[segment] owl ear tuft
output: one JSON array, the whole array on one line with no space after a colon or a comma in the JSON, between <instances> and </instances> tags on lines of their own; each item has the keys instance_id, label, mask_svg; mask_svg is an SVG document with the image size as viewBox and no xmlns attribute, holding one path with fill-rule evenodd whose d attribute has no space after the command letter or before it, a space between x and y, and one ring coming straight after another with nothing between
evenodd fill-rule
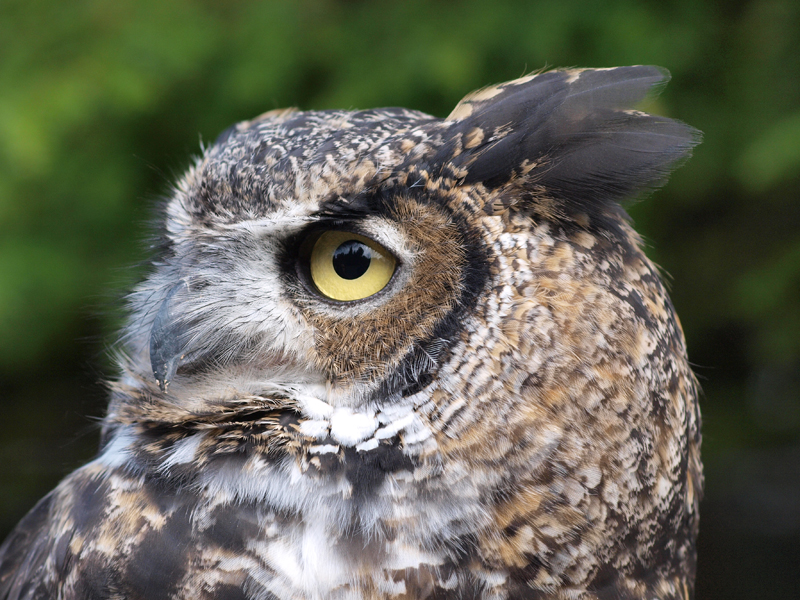
<instances>
[{"instance_id":1,"label":"owl ear tuft","mask_svg":"<svg viewBox=\"0 0 800 600\"><path fill-rule=\"evenodd\" d=\"M463 99L446 120L455 122L450 126L448 143L441 148L432 162L455 167L464 184L482 183L491 189L510 184L530 191L529 198L540 197L562 205L564 214L579 212L591 214L612 203L638 195L663 183L671 171L690 155L692 149L700 140L700 132L681 122L637 111L633 108L668 82L669 72L651 65L597 70L572 70L544 72L474 92Z\"/></svg>"}]
</instances>

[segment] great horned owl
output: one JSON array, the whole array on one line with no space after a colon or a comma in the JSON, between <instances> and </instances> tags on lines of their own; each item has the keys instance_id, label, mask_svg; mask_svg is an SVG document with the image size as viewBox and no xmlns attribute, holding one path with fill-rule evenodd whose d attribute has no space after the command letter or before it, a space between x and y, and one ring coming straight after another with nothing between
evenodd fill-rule
<instances>
[{"instance_id":1,"label":"great horned owl","mask_svg":"<svg viewBox=\"0 0 800 600\"><path fill-rule=\"evenodd\" d=\"M633 109L668 75L654 66L544 72L471 93L444 120L401 108L359 111L274 111L228 129L201 157L178 184L165 208L163 248L146 280L130 295L131 310L98 457L68 477L27 515L0 549L1 599L293 599L436 598L685 599L692 595L701 475L697 391L677 318L653 264L647 259L619 201L659 185L697 142L699 134L687 125Z\"/></svg>"}]
</instances>

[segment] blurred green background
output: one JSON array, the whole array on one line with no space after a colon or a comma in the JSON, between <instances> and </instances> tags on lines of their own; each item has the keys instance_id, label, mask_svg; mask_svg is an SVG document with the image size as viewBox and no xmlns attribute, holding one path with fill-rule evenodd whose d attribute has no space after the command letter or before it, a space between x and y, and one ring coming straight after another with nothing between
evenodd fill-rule
<instances>
[{"instance_id":1,"label":"blurred green background","mask_svg":"<svg viewBox=\"0 0 800 600\"><path fill-rule=\"evenodd\" d=\"M704 130L704 142L664 190L630 208L637 226L649 242L648 252L670 275L673 299L685 326L691 357L703 386L704 440L707 492L702 511L697 598L800 598L800 185L800 1L766 0L724 2L603 0L456 2L323 0L252 2L1 0L0 11L0 538L65 474L93 456L106 395L102 381L114 373L107 355L121 321L121 297L141 275L155 205L200 148L232 123L282 106L316 109L401 105L443 116L471 89L516 77L544 66L608 66L649 63L667 67L674 77L654 109Z\"/></svg>"}]
</instances>

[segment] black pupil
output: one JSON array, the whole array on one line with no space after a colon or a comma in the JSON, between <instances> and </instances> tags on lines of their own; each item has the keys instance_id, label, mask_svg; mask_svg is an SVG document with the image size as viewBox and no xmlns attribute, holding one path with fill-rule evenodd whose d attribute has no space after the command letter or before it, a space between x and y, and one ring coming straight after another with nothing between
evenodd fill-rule
<instances>
[{"instance_id":1,"label":"black pupil","mask_svg":"<svg viewBox=\"0 0 800 600\"><path fill-rule=\"evenodd\" d=\"M343 279L352 280L359 278L367 271L370 265L372 257L372 252L370 248L363 243L356 240L348 240L340 245L333 253L333 266L336 273Z\"/></svg>"}]
</instances>

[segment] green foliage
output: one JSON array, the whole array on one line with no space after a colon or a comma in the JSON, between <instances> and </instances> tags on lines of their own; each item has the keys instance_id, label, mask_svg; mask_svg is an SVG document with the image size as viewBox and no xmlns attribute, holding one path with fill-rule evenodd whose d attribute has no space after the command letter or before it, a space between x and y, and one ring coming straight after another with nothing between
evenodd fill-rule
<instances>
[{"instance_id":1,"label":"green foliage","mask_svg":"<svg viewBox=\"0 0 800 600\"><path fill-rule=\"evenodd\" d=\"M141 273L128 267L145 261L149 250L143 246L158 199L201 147L230 124L282 106L316 109L402 105L444 116L467 91L547 66L608 66L649 63L667 66L674 78L652 110L681 119L704 131L705 141L664 190L630 208L638 227L651 242L650 254L672 275L674 300L684 324L692 356L705 389L706 457L712 461L732 449L796 443L800 435L800 234L800 3L793 0L756 0L726 3L686 0L440 1L275 0L269 1L107 0L5 0L0 7L0 391L5 415L14 414L19 427L7 428L0 439L0 459L26 439L39 446L70 439L70 432L35 428L36 421L69 422L76 413L100 414L104 394L84 365L105 370L103 340L110 344L120 323L119 297ZM80 462L84 446L69 445L47 474L3 466L4 490L17 490L0 501L0 511L15 519L49 478Z\"/></svg>"}]
</instances>

